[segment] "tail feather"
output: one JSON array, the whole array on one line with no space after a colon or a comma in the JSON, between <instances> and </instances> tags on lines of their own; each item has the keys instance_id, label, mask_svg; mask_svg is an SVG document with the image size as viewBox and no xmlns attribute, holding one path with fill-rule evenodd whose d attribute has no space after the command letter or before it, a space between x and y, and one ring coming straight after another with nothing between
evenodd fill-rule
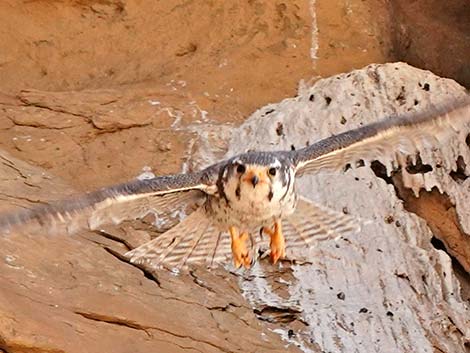
<instances>
[{"instance_id":1,"label":"tail feather","mask_svg":"<svg viewBox=\"0 0 470 353\"><path fill-rule=\"evenodd\" d=\"M152 269L156 269L161 267L181 269L193 265L197 265L201 264L213 267L225 262L231 256L230 240L228 234L220 231L212 224L211 220L207 217L205 209L201 207L183 220L177 225L153 240L125 254L130 260L133 263L144 265Z\"/></svg>"},{"instance_id":2,"label":"tail feather","mask_svg":"<svg viewBox=\"0 0 470 353\"><path fill-rule=\"evenodd\" d=\"M298 203L296 211L290 216L283 220L283 231L286 242L287 250L305 249L313 246L320 241L331 239L336 239L342 236L354 234L359 232L361 228L361 222L358 218L315 204L307 199L301 198Z\"/></svg>"},{"instance_id":3,"label":"tail feather","mask_svg":"<svg viewBox=\"0 0 470 353\"><path fill-rule=\"evenodd\" d=\"M187 262L190 258L192 263L197 262L197 261L201 262L201 253L207 252L207 242L201 242L201 239L207 238L206 231L210 225L206 223L196 231L198 232L193 233L194 237L193 239L188 239L187 243L184 248L184 252L178 262L177 267L183 267L187 265ZM194 251L199 246L200 251Z\"/></svg>"},{"instance_id":4,"label":"tail feather","mask_svg":"<svg viewBox=\"0 0 470 353\"><path fill-rule=\"evenodd\" d=\"M201 207L183 220L177 225L153 240L127 253L126 256L134 263L143 265L151 269L156 269L162 267L171 269L175 268L179 269L194 265L204 265L208 267L215 267L220 264L227 264L232 257L230 237L227 232L220 231L207 216L205 209ZM300 254L296 251L313 247L319 241L336 238L356 233L360 230L361 222L356 218L315 204L305 199L301 198L294 214L283 220L283 230L289 258L294 258ZM252 232L252 238L253 243L251 251L253 258L257 256L259 250L269 250L269 238L259 233Z\"/></svg>"},{"instance_id":5,"label":"tail feather","mask_svg":"<svg viewBox=\"0 0 470 353\"><path fill-rule=\"evenodd\" d=\"M210 254L212 255L207 257L206 265L211 268L216 266L221 263L225 262L231 255L231 241L228 233L221 231L217 230L213 225L212 232L208 232L211 234L215 234L216 235L215 239L212 244L211 250Z\"/></svg>"}]
</instances>

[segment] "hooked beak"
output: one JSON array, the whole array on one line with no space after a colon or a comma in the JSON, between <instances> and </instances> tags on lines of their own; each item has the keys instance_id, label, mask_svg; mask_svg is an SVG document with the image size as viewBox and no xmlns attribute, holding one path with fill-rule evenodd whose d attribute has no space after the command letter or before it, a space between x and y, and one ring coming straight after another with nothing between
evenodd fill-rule
<instances>
[{"instance_id":1,"label":"hooked beak","mask_svg":"<svg viewBox=\"0 0 470 353\"><path fill-rule=\"evenodd\" d=\"M263 171L264 170L248 170L247 172L242 179L245 182L249 184L254 188L258 185L260 184L267 183L266 177L264 176Z\"/></svg>"}]
</instances>

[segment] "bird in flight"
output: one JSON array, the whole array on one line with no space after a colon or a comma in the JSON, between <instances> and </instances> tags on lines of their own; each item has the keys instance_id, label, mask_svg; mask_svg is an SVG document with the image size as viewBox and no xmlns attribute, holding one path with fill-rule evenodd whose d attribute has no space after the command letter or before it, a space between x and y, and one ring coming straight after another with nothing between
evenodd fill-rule
<instances>
[{"instance_id":1,"label":"bird in flight","mask_svg":"<svg viewBox=\"0 0 470 353\"><path fill-rule=\"evenodd\" d=\"M231 256L236 268L251 266L256 254L256 246L266 241L271 260L275 263L286 256L286 248L310 246L314 241L359 231L359 222L355 217L323 207L299 196L296 191L296 182L301 176L326 171L338 172L361 161L366 162L394 157L398 154L409 155L417 154L422 147L438 146L470 126L470 98L465 98L446 103L418 112L409 112L323 139L305 148L293 151L251 152L238 155L193 173L171 175L133 181L109 187L73 198L14 213L0 215L0 233L8 233L16 228L27 227L34 231L46 229L58 232L72 233L83 228L96 229L107 223L119 223L124 220L141 218L150 213L155 215L157 222L172 223L173 227L149 242L125 253L131 262L149 265L153 268L180 268L197 264L211 267L224 262Z\"/></svg>"}]
</instances>

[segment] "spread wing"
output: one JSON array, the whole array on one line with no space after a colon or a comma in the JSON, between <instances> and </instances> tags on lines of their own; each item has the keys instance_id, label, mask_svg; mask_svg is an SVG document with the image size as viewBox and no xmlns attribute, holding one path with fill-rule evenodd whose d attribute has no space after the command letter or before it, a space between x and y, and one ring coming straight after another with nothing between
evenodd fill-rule
<instances>
[{"instance_id":1,"label":"spread wing","mask_svg":"<svg viewBox=\"0 0 470 353\"><path fill-rule=\"evenodd\" d=\"M190 213L205 201L206 195L214 192L219 168L215 166L197 173L164 176L143 180L136 180L106 188L80 196L14 213L0 215L0 234L8 233L17 228L29 232L41 229L51 233L65 232L70 234L82 229L95 229L103 224L112 223L116 224L126 220L141 218L150 213L155 215L157 224L174 220L178 221L186 214Z\"/></svg>"},{"instance_id":2,"label":"spread wing","mask_svg":"<svg viewBox=\"0 0 470 353\"><path fill-rule=\"evenodd\" d=\"M446 141L457 132L469 127L470 123L470 98L466 98L437 106L421 112L411 112L401 115L390 117L381 121L324 139L308 147L295 151L290 152L293 162L296 167L296 174L315 173L322 170L339 171L349 164L353 165L360 160L370 161L384 157L393 157L395 153L414 154L423 146L435 146Z\"/></svg>"}]
</instances>

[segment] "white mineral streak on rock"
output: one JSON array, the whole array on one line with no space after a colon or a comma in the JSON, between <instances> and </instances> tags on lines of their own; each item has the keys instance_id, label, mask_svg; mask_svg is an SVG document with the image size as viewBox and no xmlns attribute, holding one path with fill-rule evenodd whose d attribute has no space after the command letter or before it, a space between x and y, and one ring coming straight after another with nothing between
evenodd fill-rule
<instances>
[{"instance_id":1,"label":"white mineral streak on rock","mask_svg":"<svg viewBox=\"0 0 470 353\"><path fill-rule=\"evenodd\" d=\"M260 306L284 307L291 308L295 307L295 299L290 300L285 300L272 290L271 284L266 279L262 267L259 263L255 263L251 270L245 278L246 280L240 282L241 289L246 293L246 297L252 304ZM298 310L301 308L294 308Z\"/></svg>"},{"instance_id":2,"label":"white mineral streak on rock","mask_svg":"<svg viewBox=\"0 0 470 353\"><path fill-rule=\"evenodd\" d=\"M309 7L312 18L312 35L310 53L311 59L315 62L318 58L317 53L319 48L318 31L317 19L316 14L316 10L315 6L316 0L310 0L309 3Z\"/></svg>"},{"instance_id":3,"label":"white mineral streak on rock","mask_svg":"<svg viewBox=\"0 0 470 353\"><path fill-rule=\"evenodd\" d=\"M443 252L435 249L430 243L432 235L425 221L404 209L393 188L366 166L343 173L304 177L299 184L303 195L337 210L348 209L351 214L374 221L364 227L359 235L335 242L321 242L311 253L310 264L293 266L294 279L288 289L290 296L288 300L280 299L278 304L298 302L302 311L301 317L308 325L303 330L304 346L327 352L465 352L464 343L470 341L470 309L461 299L459 283L454 276L449 257ZM390 114L425 108L429 105L464 95L466 91L454 81L437 77L429 72L416 69L401 63L381 65L371 65L364 69L321 80L298 96L258 110L233 134L228 155L251 150L267 150L300 148L319 139L381 119ZM448 194L454 203L464 231L470 233L470 178L458 184L448 174L456 169L456 159L460 154L468 165L470 161L469 149L465 142L466 133L462 134L436 150L422 149L421 156L423 163L433 166L433 171L425 174L403 174L404 184L417 192L421 187L429 191L434 187ZM273 305L272 298L279 298L268 283L250 280L240 284L253 305ZM400 161L382 160L390 172L391 165L400 165ZM282 134L275 132L279 123L283 125ZM384 219L392 216L395 222L388 224ZM259 268L255 274L262 277L263 269Z\"/></svg>"}]
</instances>

